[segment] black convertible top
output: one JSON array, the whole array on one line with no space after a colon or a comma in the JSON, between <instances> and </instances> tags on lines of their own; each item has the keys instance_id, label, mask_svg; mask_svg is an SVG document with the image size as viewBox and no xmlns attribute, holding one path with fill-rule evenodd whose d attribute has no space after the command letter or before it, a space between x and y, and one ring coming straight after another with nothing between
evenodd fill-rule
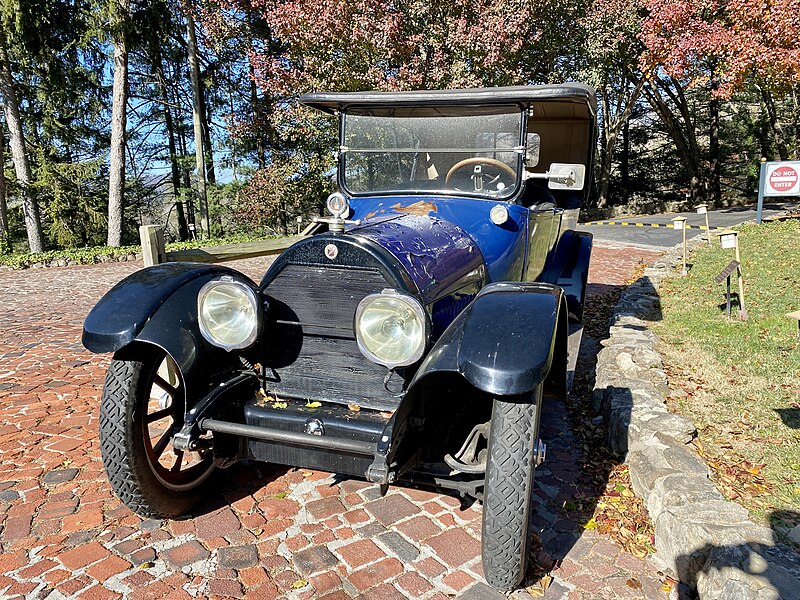
<instances>
[{"instance_id":1,"label":"black convertible top","mask_svg":"<svg viewBox=\"0 0 800 600\"><path fill-rule=\"evenodd\" d=\"M361 92L323 92L303 94L299 99L301 103L329 113L344 109L349 106L382 105L394 106L433 105L475 105L513 103L532 104L556 102L561 103L573 103L585 107L587 117L594 118L596 102L595 91L591 86L579 83L566 84L463 89L406 91L394 92L367 91Z\"/></svg>"}]
</instances>

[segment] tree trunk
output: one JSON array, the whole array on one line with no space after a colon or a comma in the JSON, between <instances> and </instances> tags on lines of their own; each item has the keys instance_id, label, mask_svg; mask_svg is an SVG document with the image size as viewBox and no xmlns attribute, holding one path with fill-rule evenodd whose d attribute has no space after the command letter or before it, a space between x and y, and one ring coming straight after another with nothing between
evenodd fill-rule
<instances>
[{"instance_id":1,"label":"tree trunk","mask_svg":"<svg viewBox=\"0 0 800 600\"><path fill-rule=\"evenodd\" d=\"M16 92L16 87L11 70L8 55L6 32L0 26L0 90L5 100L5 113L6 121L9 131L11 150L18 184L22 195L24 219L31 253L42 253L44 248L42 229L37 201L31 188L32 176L30 164L26 153L24 136Z\"/></svg>"},{"instance_id":2,"label":"tree trunk","mask_svg":"<svg viewBox=\"0 0 800 600\"><path fill-rule=\"evenodd\" d=\"M116 0L117 5L112 9L112 29L114 37L114 60L113 89L109 181L108 225L107 246L118 246L122 245L122 235L124 215L125 175L126 168L125 159L128 88L128 58L126 29L130 11L130 0Z\"/></svg>"},{"instance_id":3,"label":"tree trunk","mask_svg":"<svg viewBox=\"0 0 800 600\"><path fill-rule=\"evenodd\" d=\"M212 185L216 185L216 179L210 128L211 116L209 107L209 103L206 98L206 87L203 83L201 87L200 101L201 99L201 112L200 112L203 135L204 149L205 168L207 183ZM201 82L206 78L201 77Z\"/></svg>"},{"instance_id":4,"label":"tree trunk","mask_svg":"<svg viewBox=\"0 0 800 600\"><path fill-rule=\"evenodd\" d=\"M712 205L717 205L721 200L721 171L719 130L720 128L720 102L716 95L718 88L717 69L715 64L712 64L710 76L709 127L709 197L708 199Z\"/></svg>"},{"instance_id":5,"label":"tree trunk","mask_svg":"<svg viewBox=\"0 0 800 600\"><path fill-rule=\"evenodd\" d=\"M256 134L256 158L259 170L265 168L266 162L266 151L264 141L266 132L262 135ZM255 108L258 104L258 97L257 88L255 80L255 71L253 63L249 60L248 62L250 79L250 101L255 113Z\"/></svg>"},{"instance_id":6,"label":"tree trunk","mask_svg":"<svg viewBox=\"0 0 800 600\"><path fill-rule=\"evenodd\" d=\"M705 179L699 150L690 113L680 90L676 93L670 90L667 84L649 80L644 89L646 98L663 123L674 143L680 159L687 173L689 187L691 196L694 202L704 202L706 197ZM676 116L661 94L662 89L673 100L680 116Z\"/></svg>"},{"instance_id":7,"label":"tree trunk","mask_svg":"<svg viewBox=\"0 0 800 600\"><path fill-rule=\"evenodd\" d=\"M194 240L197 240L196 229L196 217L194 201L190 194L186 201L186 214L190 238ZM179 146L178 148L181 156L185 156L188 154L186 137L184 128L180 127L177 131L177 139ZM191 183L189 170L181 165L181 174L184 188L191 190Z\"/></svg>"},{"instance_id":8,"label":"tree trunk","mask_svg":"<svg viewBox=\"0 0 800 600\"><path fill-rule=\"evenodd\" d=\"M600 109L602 117L602 123L599 124L600 130L598 134L602 142L599 149L599 159L596 168L598 171L598 188L597 207L602 208L606 207L608 203L608 194L611 165L611 161L608 150L608 130L610 123L609 110L608 88L604 85L600 91Z\"/></svg>"},{"instance_id":9,"label":"tree trunk","mask_svg":"<svg viewBox=\"0 0 800 600\"><path fill-rule=\"evenodd\" d=\"M232 172L232 179L235 184L237 181L237 166L236 143L236 136L232 135L229 135L230 149L229 148L230 156L230 160ZM229 105L231 124L235 123L235 109L232 95L229 89ZM255 110L255 106L253 105L250 110ZM237 197L238 199L238 192Z\"/></svg>"},{"instance_id":10,"label":"tree trunk","mask_svg":"<svg viewBox=\"0 0 800 600\"><path fill-rule=\"evenodd\" d=\"M717 205L721 200L721 173L720 152L719 129L719 100L712 96L709 107L710 115L709 138L709 156L710 194L708 199L713 205Z\"/></svg>"},{"instance_id":11,"label":"tree trunk","mask_svg":"<svg viewBox=\"0 0 800 600\"><path fill-rule=\"evenodd\" d=\"M630 199L630 167L629 163L630 153L630 118L625 120L622 130L622 152L620 158L620 170L623 199L627 203Z\"/></svg>"},{"instance_id":12,"label":"tree trunk","mask_svg":"<svg viewBox=\"0 0 800 600\"><path fill-rule=\"evenodd\" d=\"M171 174L178 225L178 233L181 241L188 240L188 229L183 204L180 200L180 171L177 159L177 153L174 127L166 84L166 79L162 62L162 56L159 44L155 43L153 47L153 64L158 84L164 112L164 116L167 133L168 148L170 157Z\"/></svg>"},{"instance_id":13,"label":"tree trunk","mask_svg":"<svg viewBox=\"0 0 800 600\"><path fill-rule=\"evenodd\" d=\"M188 148L185 131L184 127L180 127L177 131L178 135L177 134L178 149L180 156L184 157L188 155ZM184 188L191 188L191 183L189 171L186 167L181 167L181 175Z\"/></svg>"},{"instance_id":14,"label":"tree trunk","mask_svg":"<svg viewBox=\"0 0 800 600\"><path fill-rule=\"evenodd\" d=\"M5 136L2 126L0 126L0 254L10 251L11 247L9 233L7 203L7 188L4 169L5 167Z\"/></svg>"},{"instance_id":15,"label":"tree trunk","mask_svg":"<svg viewBox=\"0 0 800 600\"><path fill-rule=\"evenodd\" d=\"M786 137L782 125L779 121L774 101L769 91L759 86L758 88L761 94L763 105L766 111L778 154L781 161L789 160L790 156L786 143Z\"/></svg>"},{"instance_id":16,"label":"tree trunk","mask_svg":"<svg viewBox=\"0 0 800 600\"><path fill-rule=\"evenodd\" d=\"M629 74L633 88L629 88L627 81L623 83L624 89L618 93L614 114L612 115L611 103L608 93L608 86L601 92L601 105L604 123L603 130L603 150L601 155L599 191L598 198L598 209L607 206L611 171L618 138L623 125L626 124L645 83L644 76L635 81Z\"/></svg>"},{"instance_id":17,"label":"tree trunk","mask_svg":"<svg viewBox=\"0 0 800 600\"><path fill-rule=\"evenodd\" d=\"M188 51L189 68L192 87L193 105L193 118L197 176L197 191L200 213L202 232L206 237L210 237L208 208L207 204L204 147L202 127L202 117L200 77L197 55L197 47L194 20L189 10L186 14L187 23Z\"/></svg>"},{"instance_id":18,"label":"tree trunk","mask_svg":"<svg viewBox=\"0 0 800 600\"><path fill-rule=\"evenodd\" d=\"M284 202L280 202L278 206L279 206L279 210L277 212L277 220L278 230L281 235L288 235L288 226L286 206Z\"/></svg>"}]
</instances>

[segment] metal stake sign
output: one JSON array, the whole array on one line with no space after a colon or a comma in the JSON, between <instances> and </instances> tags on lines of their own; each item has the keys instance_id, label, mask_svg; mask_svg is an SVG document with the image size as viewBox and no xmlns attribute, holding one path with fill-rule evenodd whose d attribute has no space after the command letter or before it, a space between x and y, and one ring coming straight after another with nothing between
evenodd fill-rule
<instances>
[{"instance_id":1,"label":"metal stake sign","mask_svg":"<svg viewBox=\"0 0 800 600\"><path fill-rule=\"evenodd\" d=\"M762 220L763 201L764 197L787 196L800 196L800 161L767 162L762 159L760 171L759 190L757 213L757 223L760 224Z\"/></svg>"},{"instance_id":2,"label":"metal stake sign","mask_svg":"<svg viewBox=\"0 0 800 600\"><path fill-rule=\"evenodd\" d=\"M715 278L715 282L719 284L726 279L726 316L730 319L731 313L731 274L738 269L740 265L738 261L734 260L729 263Z\"/></svg>"}]
</instances>

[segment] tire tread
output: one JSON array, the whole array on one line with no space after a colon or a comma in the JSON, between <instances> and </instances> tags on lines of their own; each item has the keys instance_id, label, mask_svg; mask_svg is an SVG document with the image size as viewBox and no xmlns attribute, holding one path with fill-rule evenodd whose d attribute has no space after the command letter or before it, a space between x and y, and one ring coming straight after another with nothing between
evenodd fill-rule
<instances>
[{"instance_id":1,"label":"tire tread","mask_svg":"<svg viewBox=\"0 0 800 600\"><path fill-rule=\"evenodd\" d=\"M151 364L146 359L122 360L114 358L108 369L101 399L99 426L101 456L105 470L114 492L125 505L138 515L150 518L165 518L179 516L185 513L204 496L205 486L189 492L173 492L165 489L155 480L143 449L136 451L142 444L138 397L141 375Z\"/></svg>"},{"instance_id":2,"label":"tire tread","mask_svg":"<svg viewBox=\"0 0 800 600\"><path fill-rule=\"evenodd\" d=\"M512 590L519 584L525 574L530 529L531 501L533 491L534 451L538 426L539 397L535 403L506 402L498 399L494 401L490 431L489 454L485 485L482 540L482 558L485 578L490 585L502 591Z\"/></svg>"}]
</instances>

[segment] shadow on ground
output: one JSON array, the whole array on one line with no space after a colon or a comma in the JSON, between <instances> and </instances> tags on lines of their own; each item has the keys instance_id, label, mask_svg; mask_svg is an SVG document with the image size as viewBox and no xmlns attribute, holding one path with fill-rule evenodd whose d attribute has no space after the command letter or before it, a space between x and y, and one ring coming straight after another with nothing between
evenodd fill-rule
<instances>
[{"instance_id":1,"label":"shadow on ground","mask_svg":"<svg viewBox=\"0 0 800 600\"><path fill-rule=\"evenodd\" d=\"M771 513L770 518L775 544L754 543L735 545L719 545L709 544L691 553L680 556L676 561L680 581L693 591L698 590L702 596L711 591L721 592L723 598L753 598L760 588L764 598L796 599L800 597L800 556L784 546L776 545L781 543L777 530L785 523L800 522L800 512L780 510Z\"/></svg>"}]
</instances>

